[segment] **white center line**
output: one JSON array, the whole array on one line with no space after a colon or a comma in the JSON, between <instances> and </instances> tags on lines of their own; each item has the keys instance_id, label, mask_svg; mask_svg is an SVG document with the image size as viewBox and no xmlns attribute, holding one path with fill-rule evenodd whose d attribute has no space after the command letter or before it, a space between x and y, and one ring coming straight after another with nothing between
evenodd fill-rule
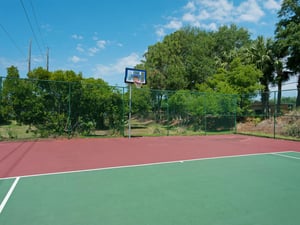
<instances>
[{"instance_id":1,"label":"white center line","mask_svg":"<svg viewBox=\"0 0 300 225\"><path fill-rule=\"evenodd\" d=\"M20 178L21 177L17 177L10 188L2 202L0 206L0 214L1 214L6 204L14 190Z\"/></svg>"}]
</instances>

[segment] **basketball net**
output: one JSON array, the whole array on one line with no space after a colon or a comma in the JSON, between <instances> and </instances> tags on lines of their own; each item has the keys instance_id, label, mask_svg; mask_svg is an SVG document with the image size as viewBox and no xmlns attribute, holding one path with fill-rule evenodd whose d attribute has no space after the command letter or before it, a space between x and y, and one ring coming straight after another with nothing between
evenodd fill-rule
<instances>
[{"instance_id":1,"label":"basketball net","mask_svg":"<svg viewBox=\"0 0 300 225\"><path fill-rule=\"evenodd\" d=\"M142 84L142 83L138 78L134 78L133 81L133 82L137 88L141 88Z\"/></svg>"}]
</instances>

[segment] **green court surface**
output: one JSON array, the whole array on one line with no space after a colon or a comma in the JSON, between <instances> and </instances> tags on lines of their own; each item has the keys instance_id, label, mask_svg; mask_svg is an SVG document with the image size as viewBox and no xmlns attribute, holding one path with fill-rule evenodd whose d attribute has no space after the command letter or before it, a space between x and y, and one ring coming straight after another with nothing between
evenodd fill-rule
<instances>
[{"instance_id":1,"label":"green court surface","mask_svg":"<svg viewBox=\"0 0 300 225\"><path fill-rule=\"evenodd\" d=\"M0 225L7 225L197 225L201 224L212 225L300 225L300 153L294 152L267 154L229 157L197 160L117 168L27 177L20 177L10 197L0 213ZM15 179L0 179L0 198L3 200Z\"/></svg>"}]
</instances>

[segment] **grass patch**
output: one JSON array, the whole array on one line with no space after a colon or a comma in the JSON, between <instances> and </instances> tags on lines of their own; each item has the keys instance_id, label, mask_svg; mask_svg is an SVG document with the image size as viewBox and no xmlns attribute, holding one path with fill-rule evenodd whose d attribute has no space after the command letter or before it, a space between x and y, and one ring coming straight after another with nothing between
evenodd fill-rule
<instances>
[{"instance_id":1,"label":"grass patch","mask_svg":"<svg viewBox=\"0 0 300 225\"><path fill-rule=\"evenodd\" d=\"M33 132L29 130L29 126L27 125L20 125L18 124L14 121L13 120L10 124L0 125L0 140L22 139L31 139L36 138L36 134Z\"/></svg>"}]
</instances>

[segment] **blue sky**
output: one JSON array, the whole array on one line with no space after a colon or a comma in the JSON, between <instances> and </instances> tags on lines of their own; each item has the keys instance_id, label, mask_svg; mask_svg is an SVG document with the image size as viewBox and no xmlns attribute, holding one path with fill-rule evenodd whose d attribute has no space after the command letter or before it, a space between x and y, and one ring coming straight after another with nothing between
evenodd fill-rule
<instances>
[{"instance_id":1,"label":"blue sky","mask_svg":"<svg viewBox=\"0 0 300 225\"><path fill-rule=\"evenodd\" d=\"M0 0L0 76L6 76L6 68L13 65L18 67L21 77L26 77L27 71L29 42L32 41L31 68L46 67L46 52L49 47L49 70L72 70L77 73L82 72L84 77L102 78L111 85L123 85L125 67L132 67L139 63L148 47L162 40L164 36L173 32L186 25L194 26L207 30L216 30L219 26L234 23L249 30L253 38L259 35L271 38L274 34L275 25L278 21L276 12L280 9L281 0L138 0Z\"/></svg>"}]
</instances>

